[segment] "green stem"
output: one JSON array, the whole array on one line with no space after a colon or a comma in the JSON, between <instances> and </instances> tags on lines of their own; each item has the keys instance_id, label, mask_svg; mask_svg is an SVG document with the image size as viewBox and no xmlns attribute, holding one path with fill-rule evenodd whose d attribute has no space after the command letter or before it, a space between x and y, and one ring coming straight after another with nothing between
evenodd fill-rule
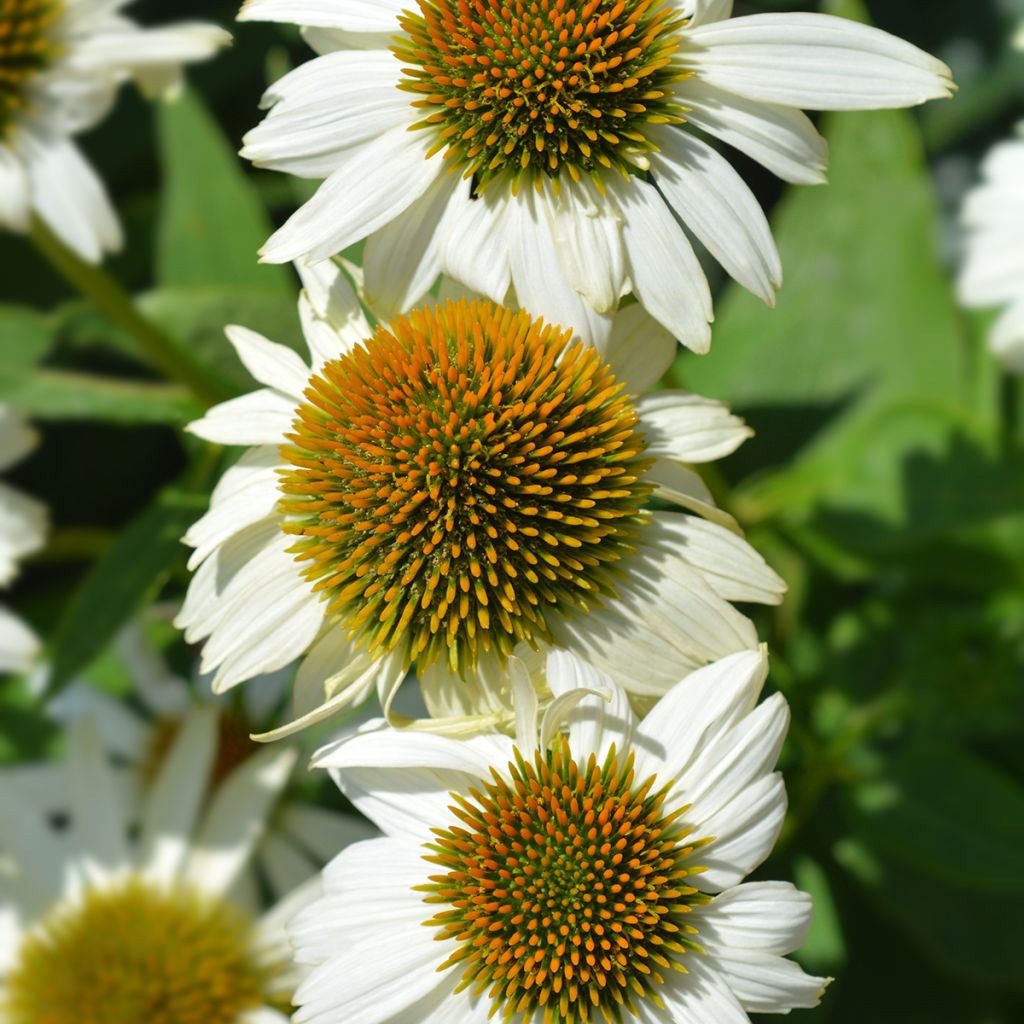
<instances>
[{"instance_id":1,"label":"green stem","mask_svg":"<svg viewBox=\"0 0 1024 1024\"><path fill-rule=\"evenodd\" d=\"M31 231L31 239L41 254L62 277L112 321L121 327L132 336L146 361L166 375L181 382L205 405L215 404L230 397L216 377L173 342L163 330L140 313L133 300L103 268L87 263L65 245L40 220L34 219Z\"/></svg>"}]
</instances>

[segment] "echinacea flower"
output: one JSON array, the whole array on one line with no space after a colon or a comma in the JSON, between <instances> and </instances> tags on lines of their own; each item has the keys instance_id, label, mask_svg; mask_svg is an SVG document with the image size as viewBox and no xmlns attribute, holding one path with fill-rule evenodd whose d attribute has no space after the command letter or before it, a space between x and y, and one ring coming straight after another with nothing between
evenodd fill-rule
<instances>
[{"instance_id":1,"label":"echinacea flower","mask_svg":"<svg viewBox=\"0 0 1024 1024\"><path fill-rule=\"evenodd\" d=\"M129 0L0 0L0 226L25 233L34 215L83 259L97 263L105 252L120 248L122 232L104 187L72 139L106 117L121 83L133 78L146 93L172 93L180 84L183 64L207 58L231 39L228 33L213 24L190 22L155 28L142 28L120 13Z\"/></svg>"},{"instance_id":2,"label":"echinacea flower","mask_svg":"<svg viewBox=\"0 0 1024 1024\"><path fill-rule=\"evenodd\" d=\"M47 529L46 509L38 502L0 481L0 587L8 587L17 576L19 561L42 547ZM25 671L29 668L39 651L38 639L28 626L5 607L0 606L0 673ZM18 411L6 404L0 402L0 472L8 469L25 457L37 444L37 435Z\"/></svg>"},{"instance_id":3,"label":"echinacea flower","mask_svg":"<svg viewBox=\"0 0 1024 1024\"><path fill-rule=\"evenodd\" d=\"M702 352L710 345L711 295L686 231L694 235L737 281L771 305L783 274L770 228L755 198L726 158L697 134L702 132L748 155L788 182L810 184L823 182L827 146L802 110L847 110L904 107L951 94L949 68L914 46L862 23L813 13L770 13L731 19L732 0L356 0L246 0L240 19L300 23L320 56L282 78L266 93L267 119L247 137L243 152L254 164L325 183L265 246L264 260L323 259L366 237L365 272L370 305L386 311L408 309L442 272L497 302L508 302L511 288L519 305L598 344L608 335L619 299L629 292L683 344Z\"/></svg>"},{"instance_id":4,"label":"echinacea flower","mask_svg":"<svg viewBox=\"0 0 1024 1024\"><path fill-rule=\"evenodd\" d=\"M429 692L458 691L469 705L486 706L490 689L505 685L502 667L518 646L583 648L636 694L659 695L686 669L757 644L754 628L729 602L780 600L784 585L718 509L689 463L708 461L732 452L750 432L720 404L677 390L634 397L658 380L672 359L674 341L635 306L619 315L606 357L526 312L466 299L420 308L371 330L336 266L302 267L307 286L300 308L313 363L245 328L228 329L237 353L264 389L215 407L188 429L213 443L251 446L215 489L209 513L187 532L195 572L178 622L191 642L204 641L202 671L213 671L216 692L305 656L295 682L296 729L378 692L385 708L414 664ZM645 507L652 494L709 518Z\"/></svg>"},{"instance_id":5,"label":"echinacea flower","mask_svg":"<svg viewBox=\"0 0 1024 1024\"><path fill-rule=\"evenodd\" d=\"M975 308L1004 307L990 333L991 348L1009 371L1024 373L1024 137L999 143L987 156L982 167L983 179L968 196L964 204L963 218L966 234L966 250L959 282L960 296L965 305Z\"/></svg>"},{"instance_id":6,"label":"echinacea flower","mask_svg":"<svg viewBox=\"0 0 1024 1024\"><path fill-rule=\"evenodd\" d=\"M86 680L77 681L49 703L48 715L65 726L84 717L94 723L101 744L126 775L126 790L133 798L145 803L180 733L199 728L213 736L212 768L208 778L207 799L212 798L237 769L256 756L262 748L249 738L252 733L273 729L287 703L290 678L285 671L255 679L243 691L217 697L210 692L208 678L189 682L173 673L138 624L124 630L115 643L116 654L135 685L129 700L118 699ZM246 875L253 888L263 884L275 898L282 898L313 876L339 847L366 837L373 832L361 818L311 804L297 784L303 771L298 762L266 813L264 829L252 853ZM57 814L65 813L67 796L59 767L45 763L25 766L20 773L29 793ZM312 748L304 750L306 760Z\"/></svg>"},{"instance_id":7,"label":"echinacea flower","mask_svg":"<svg viewBox=\"0 0 1024 1024\"><path fill-rule=\"evenodd\" d=\"M516 739L487 733L463 740L377 725L336 742L316 756L349 798L380 827L385 836L347 848L324 870L324 895L301 912L289 929L298 962L310 972L296 994L296 1024L485 1023L747 1024L747 1012L769 1013L816 1005L827 980L809 976L784 955L800 947L811 920L811 899L785 882L742 882L772 851L787 806L782 777L773 770L788 726L788 708L780 694L757 703L767 670L763 652L742 652L697 671L668 692L640 721L621 688L564 651L548 655L547 673L558 698L539 721L524 692Z\"/></svg>"},{"instance_id":8,"label":"echinacea flower","mask_svg":"<svg viewBox=\"0 0 1024 1024\"><path fill-rule=\"evenodd\" d=\"M83 718L70 728L63 780L70 800L67 822L57 825L0 780L0 1018L11 1024L285 1024L300 972L294 968L283 924L319 890L314 880L266 913L236 898L237 883L248 863L269 806L295 764L293 750L266 750L231 775L213 801L203 805L214 750L208 721L195 720L180 734L139 816L134 816L91 724Z\"/></svg>"}]
</instances>

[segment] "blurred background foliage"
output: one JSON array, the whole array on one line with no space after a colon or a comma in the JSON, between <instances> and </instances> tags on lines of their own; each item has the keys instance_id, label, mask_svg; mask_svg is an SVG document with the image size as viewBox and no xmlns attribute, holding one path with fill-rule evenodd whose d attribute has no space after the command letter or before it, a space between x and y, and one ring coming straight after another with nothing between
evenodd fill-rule
<instances>
[{"instance_id":1,"label":"blurred background foliage","mask_svg":"<svg viewBox=\"0 0 1024 1024\"><path fill-rule=\"evenodd\" d=\"M1008 1024L1024 1020L1020 927L1024 900L1024 420L1019 382L1002 378L983 343L990 318L957 309L951 280L957 257L956 211L982 154L1024 115L1024 57L1008 44L1024 17L1024 0L873 0L866 7L874 22L940 55L954 67L960 96L917 113L841 114L820 119L832 149L830 187L789 189L737 155L738 166L770 211L787 275L775 312L720 279L714 349L706 358L682 354L667 381L731 402L754 426L758 436L716 470L711 486L791 587L785 605L758 618L773 655L772 683L791 700L794 724L784 757L792 809L782 841L763 877L791 877L816 896L817 919L802 957L811 969L837 976L821 1009L800 1015L807 1021ZM41 428L42 446L12 474L12 482L48 503L54 523L50 546L25 571L10 599L46 638L56 688L76 676L127 696L131 684L109 646L118 631L154 599L178 600L188 579L178 538L204 507L221 460L178 430L200 409L193 396L139 364L131 339L62 284L24 239L1 236L0 246L0 398L25 408ZM153 319L216 375L226 395L250 387L221 332L225 322L245 323L278 340L300 346L292 271L256 265L254 251L301 197L303 185L245 168L234 155L267 82L307 54L295 33L271 26L241 25L232 51L192 73L192 91L178 104L157 111L126 90L113 116L83 141L124 216L129 242L109 267ZM24 680L2 684L0 757L7 762L46 755L56 737ZM236 4L220 0L177 0L173 14L232 21ZM158 636L171 661L187 671L193 654L167 627ZM737 4L738 11L812 9L818 5L765 0ZM166 2L143 0L134 7L141 21L167 18ZM852 17L865 15L851 0L825 6ZM329 801L328 788L310 779L311 797Z\"/></svg>"}]
</instances>

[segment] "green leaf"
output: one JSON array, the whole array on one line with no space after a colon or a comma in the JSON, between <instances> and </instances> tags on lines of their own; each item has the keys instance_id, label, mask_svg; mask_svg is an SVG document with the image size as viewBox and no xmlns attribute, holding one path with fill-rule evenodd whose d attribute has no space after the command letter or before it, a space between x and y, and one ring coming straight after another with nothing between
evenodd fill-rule
<instances>
[{"instance_id":1,"label":"green leaf","mask_svg":"<svg viewBox=\"0 0 1024 1024\"><path fill-rule=\"evenodd\" d=\"M1020 921L1024 914L1024 897L1019 893L965 891L959 884L952 885L938 881L874 851L859 839L846 839L836 846L836 859L863 885L882 915L895 923L945 972L987 987L1024 989L1020 967ZM964 831L970 830L970 807L959 809ZM919 979L911 976L904 980L912 992ZM955 1014L943 1019L964 1020Z\"/></svg>"},{"instance_id":2,"label":"green leaf","mask_svg":"<svg viewBox=\"0 0 1024 1024\"><path fill-rule=\"evenodd\" d=\"M124 424L157 424L182 425L201 414L202 408L185 389L176 386L50 369L34 369L29 372L11 373L0 367L0 396L16 405L25 413L41 420L91 419Z\"/></svg>"},{"instance_id":3,"label":"green leaf","mask_svg":"<svg viewBox=\"0 0 1024 1024\"><path fill-rule=\"evenodd\" d=\"M827 874L819 862L808 856L800 856L795 863L795 882L798 887L812 896L814 912L811 927L804 944L797 953L800 962L813 972L831 973L845 964L847 957L839 916Z\"/></svg>"},{"instance_id":4,"label":"green leaf","mask_svg":"<svg viewBox=\"0 0 1024 1024\"><path fill-rule=\"evenodd\" d=\"M156 596L178 558L184 554L180 539L187 529L203 512L207 504L207 497L176 486L163 491L152 505L122 531L113 545L93 567L68 605L55 630L50 645L52 656L49 688L51 693L57 692L93 661L127 621Z\"/></svg>"},{"instance_id":5,"label":"green leaf","mask_svg":"<svg viewBox=\"0 0 1024 1024\"><path fill-rule=\"evenodd\" d=\"M55 331L50 318L29 308L13 305L0 305L0 373L6 374L29 370L41 361L47 354L52 344Z\"/></svg>"},{"instance_id":6,"label":"green leaf","mask_svg":"<svg viewBox=\"0 0 1024 1024\"><path fill-rule=\"evenodd\" d=\"M776 516L812 526L837 540L848 552L859 551L877 555L921 546L946 534L1019 514L1024 505L1024 452L1001 448L994 433L952 404L928 399L905 399L873 407L819 436L789 468L745 485L737 498L744 516L754 520Z\"/></svg>"},{"instance_id":7,"label":"green leaf","mask_svg":"<svg viewBox=\"0 0 1024 1024\"><path fill-rule=\"evenodd\" d=\"M283 267L259 265L257 253L273 229L257 191L214 120L195 94L188 93L175 103L162 106L159 113L159 135L165 183L165 195L159 227L157 247L158 280L166 287L246 286L294 295L289 273Z\"/></svg>"},{"instance_id":8,"label":"green leaf","mask_svg":"<svg viewBox=\"0 0 1024 1024\"><path fill-rule=\"evenodd\" d=\"M195 358L218 376L226 388L236 393L252 391L258 386L243 367L224 335L225 325L236 324L254 329L274 341L291 347L306 360L310 357L301 330L294 294L246 288L214 288L161 289L140 297L140 308L166 331L191 351Z\"/></svg>"},{"instance_id":9,"label":"green leaf","mask_svg":"<svg viewBox=\"0 0 1024 1024\"><path fill-rule=\"evenodd\" d=\"M953 745L932 746L899 753L885 762L880 780L856 787L849 793L849 819L860 840L898 864L953 888L960 900L972 900L975 892L1024 895L1024 789L985 762Z\"/></svg>"}]
</instances>

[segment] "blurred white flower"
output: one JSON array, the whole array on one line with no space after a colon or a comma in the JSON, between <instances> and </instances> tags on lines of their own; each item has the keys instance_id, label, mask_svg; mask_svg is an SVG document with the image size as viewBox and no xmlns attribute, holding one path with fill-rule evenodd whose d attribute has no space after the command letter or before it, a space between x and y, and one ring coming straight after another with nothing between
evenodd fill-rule
<instances>
[{"instance_id":1,"label":"blurred white flower","mask_svg":"<svg viewBox=\"0 0 1024 1024\"><path fill-rule=\"evenodd\" d=\"M148 94L172 94L180 86L183 64L208 58L231 39L228 33L213 24L190 22L156 28L142 28L120 14L130 0L5 0L0 13L0 226L24 233L37 215L57 237L87 261L98 262L106 251L116 250L121 244L121 228L103 185L72 140L74 136L90 128L106 116L122 83L132 78Z\"/></svg>"},{"instance_id":2,"label":"blurred white flower","mask_svg":"<svg viewBox=\"0 0 1024 1024\"><path fill-rule=\"evenodd\" d=\"M987 156L982 167L982 180L966 197L962 216L965 233L965 254L959 281L959 291L962 302L971 308L1005 307L990 331L991 348L1009 371L1024 373L1024 137L999 143Z\"/></svg>"},{"instance_id":3,"label":"blurred white flower","mask_svg":"<svg viewBox=\"0 0 1024 1024\"><path fill-rule=\"evenodd\" d=\"M105 749L124 772L126 798L145 802L178 735L197 717L212 719L214 734L213 766L209 780L211 796L233 772L262 750L249 735L274 728L285 706L292 673L288 669L252 680L242 692L218 697L211 692L208 678L191 683L172 673L139 624L133 624L119 635L115 651L135 686L130 701L116 698L86 680L75 682L46 706L48 715L66 726L84 717L91 720ZM282 897L314 876L339 847L367 837L375 831L359 817L312 805L293 785L302 770L298 765L266 814L265 826L247 868L246 884L254 891L263 884L276 897ZM18 779L26 796L59 815L66 811L67 792L61 784L61 772L48 763L4 770L4 779ZM311 747L299 751L308 757Z\"/></svg>"},{"instance_id":4,"label":"blurred white flower","mask_svg":"<svg viewBox=\"0 0 1024 1024\"><path fill-rule=\"evenodd\" d=\"M265 750L230 774L212 800L206 801L215 748L216 716L208 710L193 717L177 737L138 817L124 799L97 734L88 720L80 718L68 731L68 756L61 768L70 808L67 822L55 823L0 777L0 1011L6 1024L39 1024L43 1021L73 1021L92 1024L281 1024L288 1020L291 995L302 973L293 967L283 924L319 892L316 878L261 917L258 903L247 903L238 886L262 831L267 813L294 766L295 752L285 749Z\"/></svg>"},{"instance_id":5,"label":"blurred white flower","mask_svg":"<svg viewBox=\"0 0 1024 1024\"><path fill-rule=\"evenodd\" d=\"M581 649L638 695L660 695L685 670L757 643L753 626L730 601L778 602L785 587L714 502L690 464L714 460L733 452L751 432L721 404L685 392L665 390L634 399L659 380L673 359L674 341L635 304L619 313L604 357L531 316L483 302L453 302L420 308L371 332L350 285L332 263L300 267L306 285L300 311L312 362L244 328L229 328L230 341L262 389L215 407L187 429L215 444L252 446L216 487L209 512L186 534L195 571L178 623L192 642L205 641L202 664L218 692L305 655L294 684L297 721L274 736L314 723L377 692L385 709L414 663L432 714L449 718L508 713L506 659L517 647ZM646 510L652 492L677 510Z\"/></svg>"},{"instance_id":6,"label":"blurred white flower","mask_svg":"<svg viewBox=\"0 0 1024 1024\"><path fill-rule=\"evenodd\" d=\"M243 155L262 166L325 183L269 242L262 256L270 262L329 257L366 237L364 268L370 304L387 312L407 310L443 271L496 302L507 302L511 287L520 305L599 344L608 337L618 300L630 291L681 343L702 352L710 345L711 293L686 231L694 235L736 280L771 305L783 273L769 226L755 198L730 163L692 128L744 153L790 183L823 183L827 145L801 110L852 110L910 106L952 93L949 68L907 42L854 21L807 13L763 14L732 19L732 0L542 0L527 7L488 0L360 0L246 0L240 19L299 22L320 56L282 78L265 95L270 114L246 139Z\"/></svg>"},{"instance_id":7,"label":"blurred white flower","mask_svg":"<svg viewBox=\"0 0 1024 1024\"><path fill-rule=\"evenodd\" d=\"M621 688L564 651L548 655L547 674L559 698L539 720L525 693L515 740L495 733L460 740L376 724L325 748L314 763L330 769L340 788L385 834L347 849L324 870L324 895L303 910L289 928L298 962L311 971L297 992L296 1024L357 1020L367 1024L466 1022L581 1022L745 1024L748 1013L771 1013L816 1006L827 980L807 975L784 955L801 946L812 918L811 898L785 882L742 882L770 853L787 808L782 776L773 770L788 726L788 708L780 694L757 704L768 666L762 652L734 654L683 679L639 722Z\"/></svg>"},{"instance_id":8,"label":"blurred white flower","mask_svg":"<svg viewBox=\"0 0 1024 1024\"><path fill-rule=\"evenodd\" d=\"M44 505L0 481L0 587L9 586L16 577L20 560L40 549L43 545L47 529L47 515ZM27 671L39 652L38 639L23 621L0 605L0 673ZM38 440L35 432L19 412L5 403L0 403L0 472L8 469L25 457L35 446Z\"/></svg>"}]
</instances>

